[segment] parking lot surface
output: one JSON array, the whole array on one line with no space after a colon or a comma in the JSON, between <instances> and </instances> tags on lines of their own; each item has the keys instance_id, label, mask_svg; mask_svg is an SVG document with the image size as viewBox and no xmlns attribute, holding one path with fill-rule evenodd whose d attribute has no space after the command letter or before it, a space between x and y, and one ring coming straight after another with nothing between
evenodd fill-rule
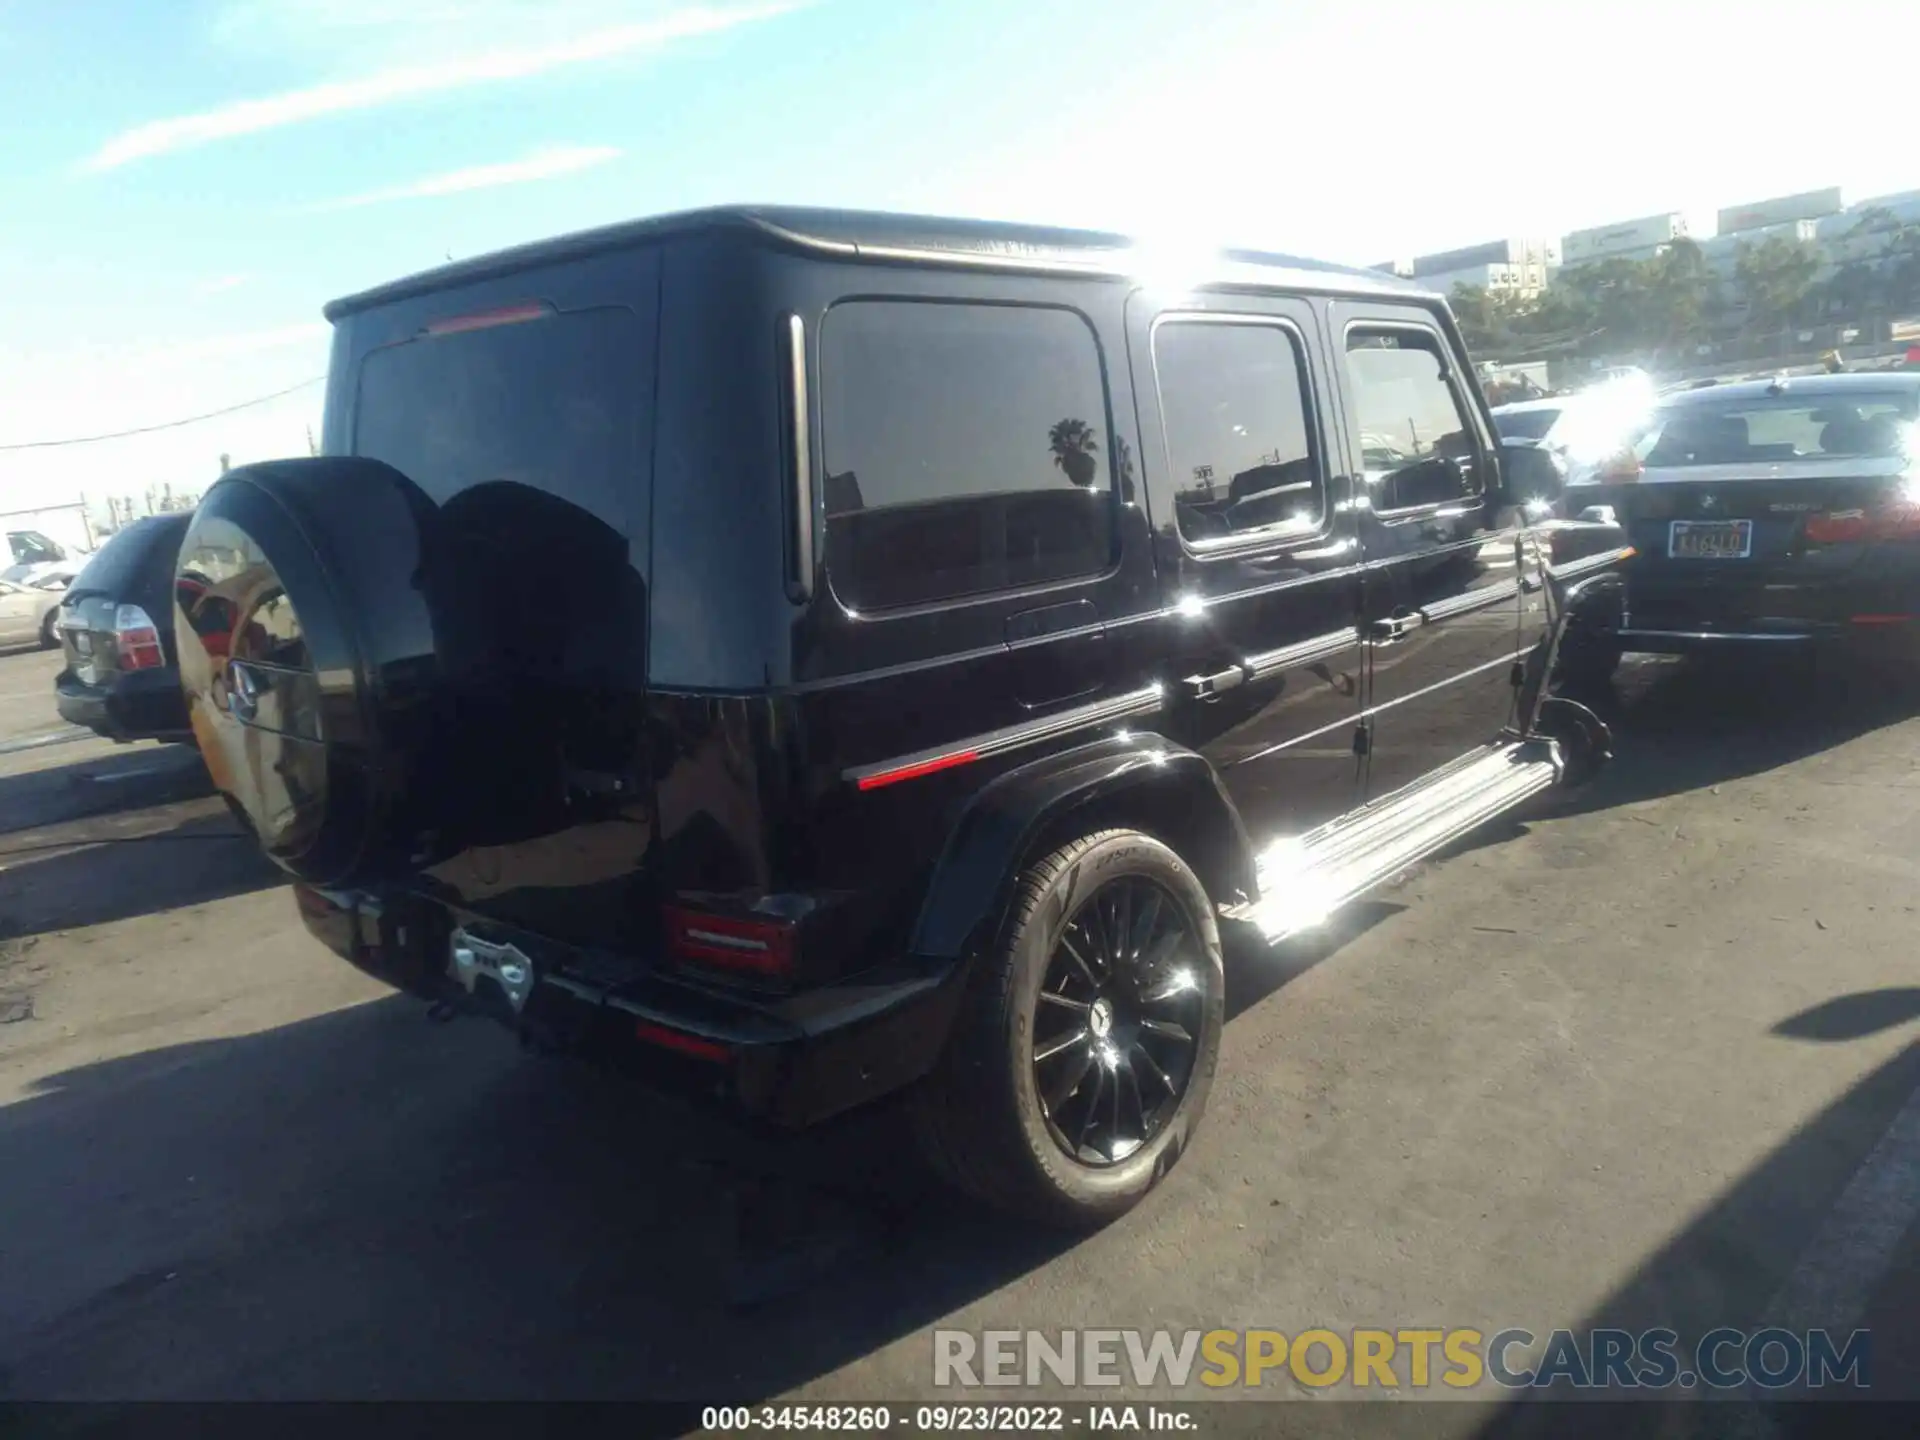
<instances>
[{"instance_id":1,"label":"parking lot surface","mask_svg":"<svg viewBox=\"0 0 1920 1440\"><path fill-rule=\"evenodd\" d=\"M930 1330L1381 1326L1754 1328L1784 1304L1813 1325L1872 1326L1875 1392L1920 1397L1913 1218L1920 1177L1915 932L1920 890L1920 700L1883 674L1789 666L1767 673L1649 661L1629 663L1612 707L1620 758L1595 786L1497 827L1340 917L1322 937L1232 964L1222 1070L1198 1144L1139 1212L1078 1242L1018 1233L926 1187L884 1113L766 1150L626 1085L520 1054L506 1033L474 1020L438 1026L307 939L275 874L236 832L188 750L77 740L8 751L4 741L52 731L49 656L0 659L0 1397L559 1397L904 1399L933 1396ZM1425 1434L1537 1429L1534 1419L1467 1405L1425 1412ZM1308 1407L1273 1407L1271 1433L1303 1433Z\"/></svg>"}]
</instances>

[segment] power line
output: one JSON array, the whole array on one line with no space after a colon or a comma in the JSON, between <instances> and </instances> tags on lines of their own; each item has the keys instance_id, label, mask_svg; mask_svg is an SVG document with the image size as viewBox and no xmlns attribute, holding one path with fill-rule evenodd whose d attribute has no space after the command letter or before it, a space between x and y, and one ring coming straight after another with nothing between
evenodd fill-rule
<instances>
[{"instance_id":1,"label":"power line","mask_svg":"<svg viewBox=\"0 0 1920 1440\"><path fill-rule=\"evenodd\" d=\"M147 434L178 428L230 414L279 399L323 381L326 377L320 374L281 390L209 412L162 423L100 434L51 440L0 444L0 452L8 452L52 448L94 443Z\"/></svg>"}]
</instances>

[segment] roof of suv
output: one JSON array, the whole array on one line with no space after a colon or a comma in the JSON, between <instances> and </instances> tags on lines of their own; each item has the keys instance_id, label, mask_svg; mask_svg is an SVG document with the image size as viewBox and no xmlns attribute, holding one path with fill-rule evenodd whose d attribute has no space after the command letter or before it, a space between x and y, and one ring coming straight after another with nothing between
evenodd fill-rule
<instances>
[{"instance_id":1,"label":"roof of suv","mask_svg":"<svg viewBox=\"0 0 1920 1440\"><path fill-rule=\"evenodd\" d=\"M913 261L991 269L1124 276L1139 270L1144 247L1127 237L1107 233L997 222L809 208L732 205L644 218L517 247L444 266L333 301L323 311L330 321L373 306L446 287L675 235L724 230L745 230L790 249L835 258ZM1255 283L1363 295L1429 293L1417 284L1377 271L1246 249L1216 250L1208 272L1193 283Z\"/></svg>"}]
</instances>

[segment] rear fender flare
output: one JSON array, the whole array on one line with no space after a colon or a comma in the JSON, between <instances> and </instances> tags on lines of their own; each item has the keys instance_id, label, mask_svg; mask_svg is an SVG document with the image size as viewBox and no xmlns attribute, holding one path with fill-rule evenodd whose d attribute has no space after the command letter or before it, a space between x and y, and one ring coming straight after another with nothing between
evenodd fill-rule
<instances>
[{"instance_id":1,"label":"rear fender flare","mask_svg":"<svg viewBox=\"0 0 1920 1440\"><path fill-rule=\"evenodd\" d=\"M1050 839L1063 843L1085 830L1106 825L1131 826L1155 832L1181 852L1218 903L1255 893L1254 852L1241 818L1206 758L1157 734L1137 732L1036 761L998 777L975 796L957 821L939 858L912 931L911 952L922 959L959 963L991 943L1021 871Z\"/></svg>"}]
</instances>

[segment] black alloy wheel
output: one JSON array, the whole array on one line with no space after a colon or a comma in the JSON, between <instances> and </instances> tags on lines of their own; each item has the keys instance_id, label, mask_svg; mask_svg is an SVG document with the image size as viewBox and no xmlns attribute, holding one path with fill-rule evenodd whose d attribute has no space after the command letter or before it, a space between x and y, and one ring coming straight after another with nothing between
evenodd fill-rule
<instances>
[{"instance_id":1,"label":"black alloy wheel","mask_svg":"<svg viewBox=\"0 0 1920 1440\"><path fill-rule=\"evenodd\" d=\"M913 1107L922 1151L938 1172L979 1200L1021 1218L1078 1230L1110 1223L1140 1201L1175 1165L1197 1131L1218 1062L1224 1019L1224 975L1218 926L1209 893L1193 870L1165 841L1139 831L1117 828L1089 832L1031 861L1022 869L995 944L975 958L952 1030Z\"/></svg>"},{"instance_id":2,"label":"black alloy wheel","mask_svg":"<svg viewBox=\"0 0 1920 1440\"><path fill-rule=\"evenodd\" d=\"M1200 948L1180 904L1154 879L1136 875L1110 880L1086 900L1063 928L1041 981L1030 1062L1049 1131L1068 1157L1096 1168L1122 1162L1154 1138L1178 1109L1191 1077L1208 1018Z\"/></svg>"}]
</instances>

